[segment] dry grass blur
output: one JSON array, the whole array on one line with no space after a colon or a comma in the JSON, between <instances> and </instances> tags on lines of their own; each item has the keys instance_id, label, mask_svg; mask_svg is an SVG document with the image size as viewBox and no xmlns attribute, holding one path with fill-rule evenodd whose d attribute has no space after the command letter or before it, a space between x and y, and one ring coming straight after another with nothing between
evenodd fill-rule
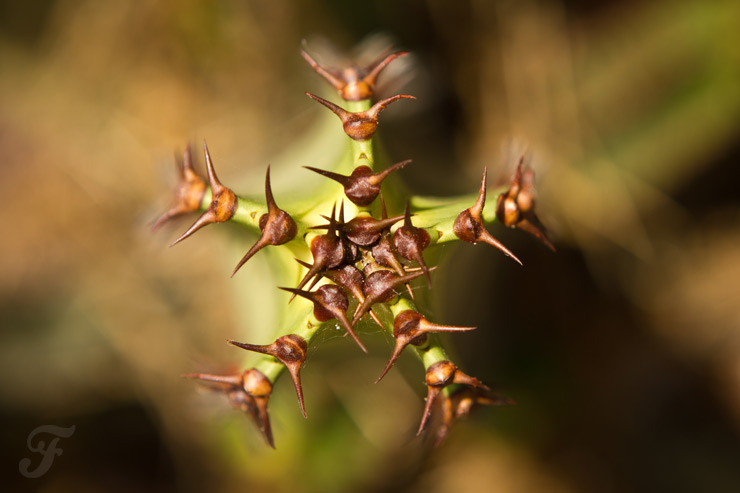
<instances>
[{"instance_id":1,"label":"dry grass blur","mask_svg":"<svg viewBox=\"0 0 740 493\"><path fill-rule=\"evenodd\" d=\"M25 436L39 424L77 425L76 435L62 442L64 452L46 476L32 481L17 475L2 481L16 490L106 491L289 491L298 477L307 491L481 491L495 484L498 491L738 491L740 484L740 208L740 9L736 2L610 2L599 8L574 0L539 2L380 2L364 11L348 2L274 2L9 0L0 2L0 181L2 236L0 262L0 411L4 462L13 465L28 455ZM370 386L389 349L378 336L372 358L348 358L342 340L329 340L315 351L304 374L310 420L302 421L289 386L278 386L272 408L278 451L267 450L248 422L177 376L192 370L219 370L238 361L224 339L260 333L254 312L271 301L228 275L249 241L238 231L213 226L173 249L166 248L185 221L151 235L150 223L168 204L175 151L206 138L222 181L242 193L259 193L264 165L272 163L276 190L304 165L318 166L336 152L337 126L323 127L322 112L301 93L324 90L297 53L303 37L319 47L323 36L344 50L379 30L416 54L416 72L404 90L420 99L389 114L381 129L386 152L395 159L415 159L403 174L412 189L423 194L469 191L484 164L506 178L516 153L529 149L537 175L542 219L554 230L559 253L554 256L520 234L495 229L526 263L523 270L485 251L461 249L439 273L434 295L442 299L435 315L444 322L481 327L453 344L466 371L501 386L520 403L512 409L483 410L454 430L447 445L434 451L410 436L421 409L420 373L411 359L379 386ZM267 276L255 262L248 275Z\"/></svg>"}]
</instances>

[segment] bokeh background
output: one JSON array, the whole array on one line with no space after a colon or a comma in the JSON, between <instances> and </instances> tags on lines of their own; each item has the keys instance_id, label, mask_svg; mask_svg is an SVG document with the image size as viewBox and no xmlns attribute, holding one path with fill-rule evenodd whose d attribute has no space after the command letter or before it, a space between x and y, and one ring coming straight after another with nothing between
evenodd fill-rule
<instances>
[{"instance_id":1,"label":"bokeh background","mask_svg":"<svg viewBox=\"0 0 740 493\"><path fill-rule=\"evenodd\" d=\"M420 0L401 2L174 0L151 2L75 0L0 1L0 8L0 286L0 410L3 482L5 491L267 491L740 492L740 4L735 1L552 1ZM221 180L240 193L260 195L265 164L272 163L276 195L301 181L303 165L320 166L345 145L337 122L303 94L304 90L335 98L298 55L301 43L329 62L390 43L413 52L395 86L419 99L389 108L381 118L382 145L390 160L415 159L400 174L413 193L445 195L474 191L484 164L493 182L506 180L519 153L529 151L538 180L540 216L552 231L559 252L554 255L521 232L492 229L526 263L523 269L483 246L455 249L437 273L429 309L434 321L480 328L449 341L459 366L518 400L517 407L482 409L455 427L442 448L414 438L424 391L420 367L408 354L380 385L372 385L391 348L381 334L365 334L372 355L361 355L342 338L328 338L312 350L304 375L309 420L303 421L287 378L278 385L270 405L278 450L267 449L250 422L215 395L179 378L182 372L233 368L242 356L223 342L228 338L256 341L266 328L248 322L270 305L270 295L250 288L266 267L256 259L232 281L228 274L253 239L239 230L212 226L172 250L166 246L189 224L187 218L151 234L151 222L170 204L175 152L207 138ZM42 424L77 427L74 435L58 444L65 451L42 478L26 479L17 470L21 458L41 459L27 447L27 434Z\"/></svg>"}]
</instances>

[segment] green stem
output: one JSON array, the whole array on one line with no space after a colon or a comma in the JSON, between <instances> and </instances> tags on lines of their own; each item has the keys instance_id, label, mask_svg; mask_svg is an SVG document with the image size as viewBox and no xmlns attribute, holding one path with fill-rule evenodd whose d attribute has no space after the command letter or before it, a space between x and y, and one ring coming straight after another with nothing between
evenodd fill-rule
<instances>
[{"instance_id":1,"label":"green stem","mask_svg":"<svg viewBox=\"0 0 740 493\"><path fill-rule=\"evenodd\" d=\"M372 139L365 141L357 141L350 139L351 153L353 165L355 167L362 165L368 166L372 169L374 169L374 157ZM372 104L371 100L367 99L366 100L356 101L348 101L346 110L354 113L366 111L370 108Z\"/></svg>"}]
</instances>

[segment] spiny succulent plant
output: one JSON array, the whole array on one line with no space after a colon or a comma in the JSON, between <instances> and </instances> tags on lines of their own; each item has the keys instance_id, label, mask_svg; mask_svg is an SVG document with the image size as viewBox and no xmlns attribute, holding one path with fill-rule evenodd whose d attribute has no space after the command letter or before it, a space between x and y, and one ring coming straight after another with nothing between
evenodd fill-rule
<instances>
[{"instance_id":1,"label":"spiny succulent plant","mask_svg":"<svg viewBox=\"0 0 740 493\"><path fill-rule=\"evenodd\" d=\"M511 186L499 189L497 200L486 203L487 171L484 167L477 195L439 199L413 196L394 201L404 210L389 218L384 197L403 195L397 190L383 188L385 178L412 162L407 160L382 168L374 158L374 136L378 128L380 112L390 104L413 96L397 95L374 102L375 80L386 66L406 52L393 53L369 67L337 70L319 65L305 50L301 53L311 67L337 90L347 108L306 93L340 117L352 157L338 162L332 170L304 167L329 179L327 185L290 210L281 209L272 192L269 165L265 175L265 200L239 196L219 182L208 147L204 144L207 181L194 171L189 147L183 155L175 204L155 222L155 229L176 216L201 211L201 215L172 245L183 240L210 223L233 222L260 235L236 266L232 275L267 246L285 249L289 255L270 259L293 273L296 285L279 287L293 294L284 308L291 322L272 343L261 344L227 341L232 345L258 354L252 365L239 374L215 375L194 372L183 376L199 380L223 392L234 406L249 414L269 445L275 447L268 412L268 400L277 381L287 368L297 394L302 414L306 415L300 372L318 332L338 321L362 351L368 352L355 329L362 323L379 324L395 341L393 351L376 384L389 372L404 349L411 346L424 366L427 391L426 403L417 434L423 434L435 409L440 414L434 440L441 443L454 421L467 415L473 406L511 404L511 400L497 394L474 377L466 375L450 360L435 333L470 331L476 327L457 327L430 322L417 305L411 283L422 276L431 289L435 266L428 267L424 251L458 240L474 244L484 241L520 264L520 260L490 233L484 221L496 222L531 233L549 248L555 250L534 210L533 174L520 157Z\"/></svg>"}]
</instances>

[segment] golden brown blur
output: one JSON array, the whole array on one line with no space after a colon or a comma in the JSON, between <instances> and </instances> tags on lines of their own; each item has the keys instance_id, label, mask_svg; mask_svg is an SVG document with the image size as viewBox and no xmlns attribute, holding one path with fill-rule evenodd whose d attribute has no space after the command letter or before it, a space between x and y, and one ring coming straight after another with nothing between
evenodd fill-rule
<instances>
[{"instance_id":1,"label":"golden brown blur","mask_svg":"<svg viewBox=\"0 0 740 493\"><path fill-rule=\"evenodd\" d=\"M0 224L0 412L7 491L65 491L566 492L740 492L740 4L734 0L636 2L439 0L344 2L163 0L156 2L73 0L0 1ZM434 276L431 311L438 323L479 327L450 341L458 366L518 401L516 407L482 408L452 429L447 442L437 448L414 436L424 401L423 368L406 354L380 384L373 384L393 345L379 333L366 335L370 355L361 354L349 339L334 337L311 349L302 375L308 419L303 420L288 376L278 381L270 407L277 450L266 447L252 423L217 395L179 377L185 372L235 369L243 355L225 339L270 343L260 326L274 319L273 293L250 291L246 278L270 275L266 262L256 258L232 280L230 272L255 238L229 225L211 225L172 249L167 246L195 220L188 216L151 233L152 222L171 205L175 156L192 142L197 169L203 170L202 141L206 139L221 182L241 194L261 196L268 162L276 194L337 155L346 139L336 118L304 96L305 90L339 101L298 54L303 45L332 65L364 41L367 55L389 43L414 53L398 86L417 100L388 107L377 132L389 161L415 160L398 173L415 194L477 193L483 166L488 166L490 184L509 180L520 152L527 152L536 173L539 217L553 233L556 255L526 234L493 224L490 231L525 262L523 268L491 249L460 244ZM39 469L43 454L29 449L28 436L41 425L75 426L73 435L53 443L63 451L40 477L30 479L17 466L26 457Z\"/></svg>"}]
</instances>

